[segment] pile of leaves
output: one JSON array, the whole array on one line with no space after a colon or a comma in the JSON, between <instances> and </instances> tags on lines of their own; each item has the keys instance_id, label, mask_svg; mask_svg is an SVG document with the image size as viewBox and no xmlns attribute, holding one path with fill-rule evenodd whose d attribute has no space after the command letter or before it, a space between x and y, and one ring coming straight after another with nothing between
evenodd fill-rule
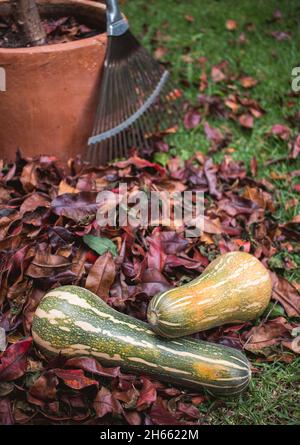
<instances>
[{"instance_id":1,"label":"pile of leaves","mask_svg":"<svg viewBox=\"0 0 300 445\"><path fill-rule=\"evenodd\" d=\"M199 338L245 350L251 359L255 370L255 360L264 361L281 360L289 363L300 352L296 319L300 314L299 283L287 281L282 275L282 269L291 270L296 267L290 254L299 254L300 228L300 215L285 224L279 224L275 217L276 190L270 182L257 180L254 165L248 174L244 163L234 161L229 155L219 164L199 152L186 163L175 157L168 160L165 167L141 158L134 153L129 159L103 168L86 167L78 158L65 165L51 155L29 160L18 154L15 164L0 164L0 349L0 424L48 423L121 424L189 424L206 423L197 407L209 397L204 393L198 394L159 382L144 376L135 376L123 373L119 368L104 368L92 358L85 357L73 359L58 357L50 363L45 362L32 343L31 325L35 309L46 292L60 285L73 284L88 288L117 310L145 321L148 302L156 293L189 281L199 275L211 261L221 253L240 250L252 253L270 270L274 286L271 304L261 318L255 322L217 328L195 336ZM96 198L98 191L109 190L116 194L119 181L126 183L129 196L135 194L137 190L179 192L187 190L202 190L205 194L205 225L203 233L197 238L184 238L184 227L99 227L96 220ZM274 261L279 252L281 261Z\"/></svg>"}]
</instances>

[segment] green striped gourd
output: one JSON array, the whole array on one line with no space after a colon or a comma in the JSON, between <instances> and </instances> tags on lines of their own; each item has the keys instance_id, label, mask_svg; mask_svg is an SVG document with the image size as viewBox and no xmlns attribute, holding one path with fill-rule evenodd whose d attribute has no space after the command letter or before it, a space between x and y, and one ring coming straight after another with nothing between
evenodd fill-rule
<instances>
[{"instance_id":1,"label":"green striped gourd","mask_svg":"<svg viewBox=\"0 0 300 445\"><path fill-rule=\"evenodd\" d=\"M106 366L120 366L123 370L131 373L144 374L183 386L192 387L198 391L202 386L215 396L235 395L241 393L249 384L251 373L249 363L244 354L232 348L187 338L176 340L166 340L156 336L147 324L114 310L97 296L85 289L74 286L64 286L51 291L43 298L36 311L33 322L32 331L33 338L37 346L46 357L50 358L60 353L66 357L83 356L91 356Z\"/></svg>"},{"instance_id":2,"label":"green striped gourd","mask_svg":"<svg viewBox=\"0 0 300 445\"><path fill-rule=\"evenodd\" d=\"M269 272L257 258L245 252L231 252L220 256L210 264L198 278L180 287L172 289L157 295L151 301L148 308L148 321L155 332L163 337L174 338L184 336L226 324L243 322L255 319L261 315L268 305L271 297L272 287Z\"/></svg>"}]
</instances>

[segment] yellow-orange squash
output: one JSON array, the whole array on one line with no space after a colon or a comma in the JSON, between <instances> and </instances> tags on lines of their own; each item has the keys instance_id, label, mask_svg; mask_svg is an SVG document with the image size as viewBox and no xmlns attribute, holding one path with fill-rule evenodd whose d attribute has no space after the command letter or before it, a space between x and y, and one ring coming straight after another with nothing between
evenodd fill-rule
<instances>
[{"instance_id":1,"label":"yellow-orange squash","mask_svg":"<svg viewBox=\"0 0 300 445\"><path fill-rule=\"evenodd\" d=\"M148 310L148 320L154 331L162 336L173 338L183 336L226 324L248 321L255 319L261 315L267 306L271 298L272 286L269 272L257 258L245 252L231 252L220 256L211 263L198 278L180 287L162 293L155 296L150 303Z\"/></svg>"}]
</instances>

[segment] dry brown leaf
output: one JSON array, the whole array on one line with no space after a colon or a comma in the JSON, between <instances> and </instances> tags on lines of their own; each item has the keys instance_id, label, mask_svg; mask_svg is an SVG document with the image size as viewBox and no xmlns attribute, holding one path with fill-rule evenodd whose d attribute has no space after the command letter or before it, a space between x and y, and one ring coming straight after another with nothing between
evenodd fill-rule
<instances>
[{"instance_id":1,"label":"dry brown leaf","mask_svg":"<svg viewBox=\"0 0 300 445\"><path fill-rule=\"evenodd\" d=\"M111 287L114 282L116 274L116 267L112 256L110 252L108 252L103 255L99 257L92 267L88 275L86 282L86 288L99 296L106 301L109 296L109 291Z\"/></svg>"},{"instance_id":2,"label":"dry brown leaf","mask_svg":"<svg viewBox=\"0 0 300 445\"><path fill-rule=\"evenodd\" d=\"M59 185L58 194L58 196L68 193L79 193L80 191L76 188L69 185L66 181L62 180Z\"/></svg>"},{"instance_id":3,"label":"dry brown leaf","mask_svg":"<svg viewBox=\"0 0 300 445\"><path fill-rule=\"evenodd\" d=\"M240 83L244 89L245 88L248 89L253 87L257 85L258 81L255 79L249 76L245 76L241 78L240 79Z\"/></svg>"},{"instance_id":4,"label":"dry brown leaf","mask_svg":"<svg viewBox=\"0 0 300 445\"><path fill-rule=\"evenodd\" d=\"M286 312L289 317L300 317L300 295L298 291L294 285L286 280L285 278L281 277L274 273L271 273L272 280L273 284L273 290L272 299L279 301L284 308Z\"/></svg>"},{"instance_id":5,"label":"dry brown leaf","mask_svg":"<svg viewBox=\"0 0 300 445\"><path fill-rule=\"evenodd\" d=\"M268 356L269 352L267 349L277 345L284 341L288 341L291 339L291 335L292 327L287 321L284 317L280 317L259 326L253 328L248 332L247 337L248 340L244 347L245 349L254 353L262 353Z\"/></svg>"}]
</instances>

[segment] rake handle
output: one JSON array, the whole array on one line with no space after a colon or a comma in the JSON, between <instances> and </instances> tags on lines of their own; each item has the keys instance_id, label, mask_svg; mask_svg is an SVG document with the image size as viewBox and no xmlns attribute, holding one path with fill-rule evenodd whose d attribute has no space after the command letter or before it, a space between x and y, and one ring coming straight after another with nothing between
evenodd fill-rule
<instances>
[{"instance_id":1,"label":"rake handle","mask_svg":"<svg viewBox=\"0 0 300 445\"><path fill-rule=\"evenodd\" d=\"M116 21L122 20L123 16L122 16L120 8L117 0L106 0L107 10L107 15L111 23L118 22Z\"/></svg>"},{"instance_id":2,"label":"rake handle","mask_svg":"<svg viewBox=\"0 0 300 445\"><path fill-rule=\"evenodd\" d=\"M118 1L116 0L106 0L107 10L107 32L109 36L119 36L125 33L129 28L127 20L121 12Z\"/></svg>"}]
</instances>

